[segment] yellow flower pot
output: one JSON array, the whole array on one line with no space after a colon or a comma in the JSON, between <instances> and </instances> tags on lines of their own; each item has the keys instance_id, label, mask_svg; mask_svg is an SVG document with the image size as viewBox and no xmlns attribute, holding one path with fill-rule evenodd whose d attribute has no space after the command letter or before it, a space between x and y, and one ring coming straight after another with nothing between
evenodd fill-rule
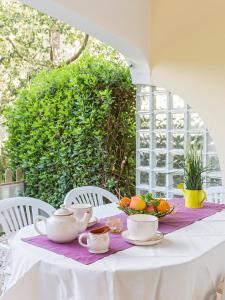
<instances>
[{"instance_id":1,"label":"yellow flower pot","mask_svg":"<svg viewBox=\"0 0 225 300\"><path fill-rule=\"evenodd\" d=\"M206 194L204 190L190 190L184 189L182 190L185 200L185 207L190 208L201 208L203 207L203 203L206 198Z\"/></svg>"},{"instance_id":2,"label":"yellow flower pot","mask_svg":"<svg viewBox=\"0 0 225 300\"><path fill-rule=\"evenodd\" d=\"M206 192L203 190L192 190L184 189L184 187L183 183L181 183L177 185L177 188L181 190L184 196L185 200L185 207L190 208L202 208L204 200L206 200Z\"/></svg>"}]
</instances>

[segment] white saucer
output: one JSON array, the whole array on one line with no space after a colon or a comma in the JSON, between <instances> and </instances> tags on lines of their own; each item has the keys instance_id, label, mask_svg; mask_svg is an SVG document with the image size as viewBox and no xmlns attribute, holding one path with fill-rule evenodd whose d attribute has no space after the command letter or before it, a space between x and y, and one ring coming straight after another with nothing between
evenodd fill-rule
<instances>
[{"instance_id":1,"label":"white saucer","mask_svg":"<svg viewBox=\"0 0 225 300\"><path fill-rule=\"evenodd\" d=\"M98 254L105 253L109 251L109 249L100 250L100 251L88 249L89 252L94 254Z\"/></svg>"},{"instance_id":2,"label":"white saucer","mask_svg":"<svg viewBox=\"0 0 225 300\"><path fill-rule=\"evenodd\" d=\"M98 218L93 216L92 216L88 223L88 226L86 227L90 227L96 224L98 220Z\"/></svg>"},{"instance_id":3,"label":"white saucer","mask_svg":"<svg viewBox=\"0 0 225 300\"><path fill-rule=\"evenodd\" d=\"M135 240L130 237L129 238L129 234L128 230L121 232L121 234L122 238L126 241L132 244L140 246L154 245L159 243L163 240L164 236L161 232L157 232L155 236L153 236L150 240L146 241L141 241Z\"/></svg>"}]
</instances>

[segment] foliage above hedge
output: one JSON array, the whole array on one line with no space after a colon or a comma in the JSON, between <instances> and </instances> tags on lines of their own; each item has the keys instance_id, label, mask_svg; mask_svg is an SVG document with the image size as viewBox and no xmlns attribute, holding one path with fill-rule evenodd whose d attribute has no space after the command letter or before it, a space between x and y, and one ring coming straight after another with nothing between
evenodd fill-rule
<instances>
[{"instance_id":1,"label":"foliage above hedge","mask_svg":"<svg viewBox=\"0 0 225 300\"><path fill-rule=\"evenodd\" d=\"M25 172L26 190L26 195L36 197L47 201L56 207L62 202L66 193L75 186L92 185L101 186L114 191L119 188L127 194L134 192L135 170L135 93L128 68L114 61L107 61L101 56L92 57L84 54L76 63L53 70L49 72L43 71L34 79L32 83L20 92L18 98L5 113L9 137L6 148L12 168L22 166Z\"/></svg>"}]
</instances>

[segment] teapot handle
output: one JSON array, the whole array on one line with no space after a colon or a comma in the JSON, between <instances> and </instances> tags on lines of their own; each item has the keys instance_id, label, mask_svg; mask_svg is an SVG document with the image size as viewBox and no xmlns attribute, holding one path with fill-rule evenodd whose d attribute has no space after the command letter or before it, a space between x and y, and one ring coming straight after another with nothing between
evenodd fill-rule
<instances>
[{"instance_id":1,"label":"teapot handle","mask_svg":"<svg viewBox=\"0 0 225 300\"><path fill-rule=\"evenodd\" d=\"M44 221L45 225L46 228L47 223L46 218L43 216L37 216L35 219L34 226L35 230L41 235L46 235L46 233L43 233L38 227L37 223L40 221Z\"/></svg>"}]
</instances>

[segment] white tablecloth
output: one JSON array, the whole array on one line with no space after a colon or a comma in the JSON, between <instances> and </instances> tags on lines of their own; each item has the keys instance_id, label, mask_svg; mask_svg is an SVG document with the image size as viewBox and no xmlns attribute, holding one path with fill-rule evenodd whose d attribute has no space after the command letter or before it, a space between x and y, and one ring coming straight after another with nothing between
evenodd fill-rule
<instances>
[{"instance_id":1,"label":"white tablecloth","mask_svg":"<svg viewBox=\"0 0 225 300\"><path fill-rule=\"evenodd\" d=\"M166 235L162 243L157 245L145 247L133 247L109 256L90 265L85 265L68 258L28 244L21 241L21 237L26 237L36 235L33 225L21 229L16 236L12 244L12 275L8 283L7 292L2 296L3 300L15 300L19 299L26 300L216 300L216 284L223 279L225 272L225 210L208 218ZM115 204L108 204L94 209L94 216L101 217L117 214L118 210Z\"/></svg>"}]
</instances>

